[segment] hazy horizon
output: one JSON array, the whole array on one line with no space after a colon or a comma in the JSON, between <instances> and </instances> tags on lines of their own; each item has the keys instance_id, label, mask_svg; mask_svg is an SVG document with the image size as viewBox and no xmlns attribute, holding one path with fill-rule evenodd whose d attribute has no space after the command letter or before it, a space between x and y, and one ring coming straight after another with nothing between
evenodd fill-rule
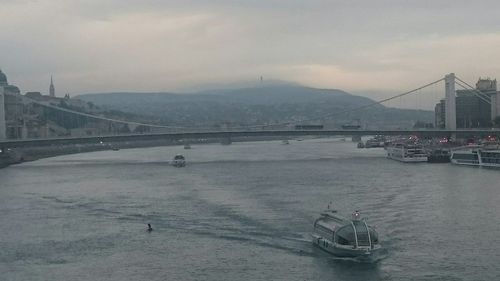
<instances>
[{"instance_id":1,"label":"hazy horizon","mask_svg":"<svg viewBox=\"0 0 500 281\"><path fill-rule=\"evenodd\" d=\"M209 85L220 85L264 79L289 81L312 87L338 89L376 99L391 93L400 93L438 79L451 71L473 84L479 77L500 78L500 66L494 62L500 60L500 20L497 16L500 3L496 1L410 1L402 5L399 1L355 2L313 0L306 3L301 1L178 1L96 1L54 1L4 0L0 2L0 18L2 42L0 46L0 68L7 74L10 83L19 86L22 91L48 91L50 76L54 76L57 95L99 92L133 91L152 92L183 92Z\"/></svg>"}]
</instances>

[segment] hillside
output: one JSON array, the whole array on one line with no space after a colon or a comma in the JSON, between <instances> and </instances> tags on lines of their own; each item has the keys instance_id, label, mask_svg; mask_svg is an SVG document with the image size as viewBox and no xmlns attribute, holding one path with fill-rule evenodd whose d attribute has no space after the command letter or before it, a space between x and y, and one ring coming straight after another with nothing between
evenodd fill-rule
<instances>
[{"instance_id":1,"label":"hillside","mask_svg":"<svg viewBox=\"0 0 500 281\"><path fill-rule=\"evenodd\" d=\"M294 85L271 85L234 89L210 90L187 94L165 93L134 93L130 92L98 93L79 95L77 98L112 109L150 117L157 122L168 125L197 126L219 127L223 124L234 126L290 122L299 123L304 120L308 123L321 123L329 127L337 127L343 124L359 119L363 125L374 128L405 127L411 126L417 120L428 122L433 122L433 113L429 111L395 109L377 105L364 110L350 113L336 114L354 108L373 103L371 99L364 97L352 95L344 91L333 89L318 89Z\"/></svg>"}]
</instances>

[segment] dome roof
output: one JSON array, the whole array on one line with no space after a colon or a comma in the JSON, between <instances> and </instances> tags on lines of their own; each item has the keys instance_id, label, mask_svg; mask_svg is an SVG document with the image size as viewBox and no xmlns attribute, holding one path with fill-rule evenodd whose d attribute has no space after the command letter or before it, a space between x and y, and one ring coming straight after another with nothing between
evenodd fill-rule
<instances>
[{"instance_id":1,"label":"dome roof","mask_svg":"<svg viewBox=\"0 0 500 281\"><path fill-rule=\"evenodd\" d=\"M339 244L346 245L367 246L378 243L378 235L376 231L371 227L367 226L363 221L355 220L351 224L347 224L341 227L336 231L337 241Z\"/></svg>"},{"instance_id":2,"label":"dome roof","mask_svg":"<svg viewBox=\"0 0 500 281\"><path fill-rule=\"evenodd\" d=\"M8 84L6 75L0 70L0 85L6 85Z\"/></svg>"}]
</instances>

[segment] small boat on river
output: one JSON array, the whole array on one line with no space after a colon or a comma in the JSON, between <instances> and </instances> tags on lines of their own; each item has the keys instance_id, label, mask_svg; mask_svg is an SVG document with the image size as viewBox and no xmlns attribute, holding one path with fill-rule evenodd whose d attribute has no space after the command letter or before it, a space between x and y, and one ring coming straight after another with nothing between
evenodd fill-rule
<instances>
[{"instance_id":1,"label":"small boat on river","mask_svg":"<svg viewBox=\"0 0 500 281\"><path fill-rule=\"evenodd\" d=\"M378 239L378 234L373 227L369 226L363 218L362 220L358 211L353 212L351 220L339 216L335 210L329 209L321 213L321 216L315 220L313 237L312 241L314 245L331 254L339 257L362 258L366 258L383 250Z\"/></svg>"},{"instance_id":2,"label":"small boat on river","mask_svg":"<svg viewBox=\"0 0 500 281\"><path fill-rule=\"evenodd\" d=\"M179 154L177 155L176 155L172 161L172 166L177 167L185 167L186 165L186 161L184 156Z\"/></svg>"}]
</instances>

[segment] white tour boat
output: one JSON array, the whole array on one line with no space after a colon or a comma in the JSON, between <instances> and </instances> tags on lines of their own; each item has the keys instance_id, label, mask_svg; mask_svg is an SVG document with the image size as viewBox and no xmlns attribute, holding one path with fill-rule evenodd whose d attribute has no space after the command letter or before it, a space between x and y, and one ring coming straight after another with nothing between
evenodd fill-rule
<instances>
[{"instance_id":1,"label":"white tour boat","mask_svg":"<svg viewBox=\"0 0 500 281\"><path fill-rule=\"evenodd\" d=\"M500 150L481 150L479 151L480 157L480 165L483 167L489 167L500 168Z\"/></svg>"},{"instance_id":2,"label":"white tour boat","mask_svg":"<svg viewBox=\"0 0 500 281\"><path fill-rule=\"evenodd\" d=\"M451 164L462 165L489 167L500 168L500 150L493 150L481 148L473 148L475 149L470 149L456 150L452 151L451 158Z\"/></svg>"},{"instance_id":3,"label":"white tour boat","mask_svg":"<svg viewBox=\"0 0 500 281\"><path fill-rule=\"evenodd\" d=\"M391 145L386 148L387 152L387 157L391 159L397 160L403 162L411 163L418 162L427 162L428 156L424 149L422 145L416 144L398 143L394 143L396 144Z\"/></svg>"},{"instance_id":4,"label":"white tour boat","mask_svg":"<svg viewBox=\"0 0 500 281\"><path fill-rule=\"evenodd\" d=\"M451 156L450 159L452 164L461 165L478 166L480 165L479 150L477 149L468 149L466 150L455 150L451 152Z\"/></svg>"},{"instance_id":5,"label":"white tour boat","mask_svg":"<svg viewBox=\"0 0 500 281\"><path fill-rule=\"evenodd\" d=\"M353 258L360 257L364 258L369 257L383 249L378 241L378 234L373 227L369 226L363 218L362 220L358 211L354 212L351 219L347 219L339 216L335 210L328 209L322 213L320 217L314 223L314 230L312 242L319 247L327 252L339 257L351 257Z\"/></svg>"}]
</instances>

